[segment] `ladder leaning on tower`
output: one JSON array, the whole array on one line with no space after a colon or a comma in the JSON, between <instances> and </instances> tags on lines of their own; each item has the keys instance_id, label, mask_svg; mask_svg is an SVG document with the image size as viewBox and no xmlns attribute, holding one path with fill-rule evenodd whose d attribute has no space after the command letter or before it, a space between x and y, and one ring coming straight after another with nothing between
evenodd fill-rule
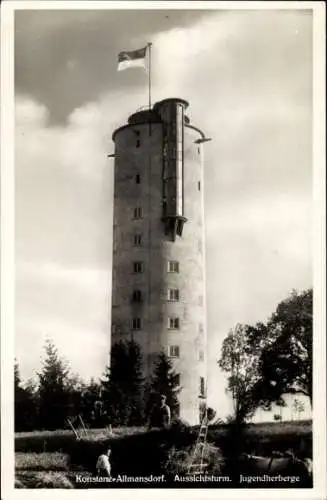
<instances>
[{"instance_id":1,"label":"ladder leaning on tower","mask_svg":"<svg viewBox=\"0 0 327 500\"><path fill-rule=\"evenodd\" d=\"M206 407L205 413L200 425L199 433L197 439L192 456L187 469L187 474L200 474L205 473L209 463L204 462L205 455L205 451L207 446L207 439L208 427L215 417L215 413L209 417L209 409L210 408Z\"/></svg>"}]
</instances>

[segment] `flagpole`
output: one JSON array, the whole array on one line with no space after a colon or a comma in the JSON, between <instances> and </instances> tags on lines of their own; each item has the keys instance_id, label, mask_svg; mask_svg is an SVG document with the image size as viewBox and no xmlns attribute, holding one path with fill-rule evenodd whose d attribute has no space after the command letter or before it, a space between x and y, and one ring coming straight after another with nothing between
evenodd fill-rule
<instances>
[{"instance_id":1,"label":"flagpole","mask_svg":"<svg viewBox=\"0 0 327 500\"><path fill-rule=\"evenodd\" d=\"M151 49L152 43L149 43L147 44L148 48L148 58L149 63L148 72L148 83L149 101L149 110L151 110L151 104L152 106L151 99Z\"/></svg>"}]
</instances>

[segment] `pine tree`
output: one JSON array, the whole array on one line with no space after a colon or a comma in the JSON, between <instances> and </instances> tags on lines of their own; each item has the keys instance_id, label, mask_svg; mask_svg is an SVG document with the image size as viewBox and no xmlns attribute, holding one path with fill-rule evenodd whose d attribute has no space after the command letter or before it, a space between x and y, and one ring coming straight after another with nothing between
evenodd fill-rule
<instances>
[{"instance_id":1,"label":"pine tree","mask_svg":"<svg viewBox=\"0 0 327 500\"><path fill-rule=\"evenodd\" d=\"M40 422L41 428L50 430L55 429L59 429L64 427L66 418L70 412L70 397L69 380L68 375L69 371L65 362L59 358L58 352L52 341L47 341L45 347L46 358L44 360L42 372L38 374L39 380L39 387L40 417Z\"/></svg>"},{"instance_id":2,"label":"pine tree","mask_svg":"<svg viewBox=\"0 0 327 500\"><path fill-rule=\"evenodd\" d=\"M110 421L114 425L141 425L144 421L144 402L142 368L142 355L139 345L133 340L126 342L118 342L112 346L111 355L111 367L107 367L102 381L104 406Z\"/></svg>"},{"instance_id":3,"label":"pine tree","mask_svg":"<svg viewBox=\"0 0 327 500\"><path fill-rule=\"evenodd\" d=\"M128 353L126 344L121 341L113 345L111 351L111 362L110 367L106 367L104 378L101 382L103 387L103 393L104 405L111 423L114 425L127 425L129 412L128 403L128 388L129 382L128 371Z\"/></svg>"},{"instance_id":4,"label":"pine tree","mask_svg":"<svg viewBox=\"0 0 327 500\"><path fill-rule=\"evenodd\" d=\"M25 420L24 415L25 411L24 406L25 398L25 394L23 389L21 386L21 379L19 371L19 368L17 360L15 360L14 371L14 387L15 409L15 432L25 430Z\"/></svg>"},{"instance_id":5,"label":"pine tree","mask_svg":"<svg viewBox=\"0 0 327 500\"><path fill-rule=\"evenodd\" d=\"M166 395L166 404L170 407L172 419L179 416L179 406L178 395L181 389L179 385L179 375L174 371L172 363L165 353L160 353L154 368L153 374L148 385L148 393L146 405L147 413L150 417L151 420L155 418L154 413L160 402L160 395Z\"/></svg>"},{"instance_id":6,"label":"pine tree","mask_svg":"<svg viewBox=\"0 0 327 500\"><path fill-rule=\"evenodd\" d=\"M101 391L102 387L100 383L91 378L89 384L85 385L84 390L82 394L82 414L84 421L92 427L99 427L106 424L103 420L103 403L101 397Z\"/></svg>"},{"instance_id":7,"label":"pine tree","mask_svg":"<svg viewBox=\"0 0 327 500\"><path fill-rule=\"evenodd\" d=\"M132 426L136 425L140 425L144 423L144 379L142 375L142 353L139 344L132 340L128 344L128 356L129 360L128 369L129 370L128 377L130 381L128 390L129 396L129 409L128 424Z\"/></svg>"},{"instance_id":8,"label":"pine tree","mask_svg":"<svg viewBox=\"0 0 327 500\"><path fill-rule=\"evenodd\" d=\"M19 366L17 361L15 358L14 369L14 383L15 391L16 391L20 388L21 384L21 379L19 371Z\"/></svg>"},{"instance_id":9,"label":"pine tree","mask_svg":"<svg viewBox=\"0 0 327 500\"><path fill-rule=\"evenodd\" d=\"M15 431L29 431L34 430L37 426L37 398L35 389L30 382L23 387L19 371L19 366L17 360L15 360L14 371L14 385L15 419Z\"/></svg>"},{"instance_id":10,"label":"pine tree","mask_svg":"<svg viewBox=\"0 0 327 500\"><path fill-rule=\"evenodd\" d=\"M85 391L85 383L77 374L68 376L66 381L65 386L67 393L67 416L74 417L82 413L83 407L83 395Z\"/></svg>"}]
</instances>

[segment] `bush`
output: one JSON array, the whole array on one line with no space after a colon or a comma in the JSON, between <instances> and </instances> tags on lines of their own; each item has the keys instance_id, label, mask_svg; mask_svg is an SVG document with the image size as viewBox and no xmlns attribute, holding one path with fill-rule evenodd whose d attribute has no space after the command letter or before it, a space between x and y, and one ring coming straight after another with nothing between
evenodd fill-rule
<instances>
[{"instance_id":1,"label":"bush","mask_svg":"<svg viewBox=\"0 0 327 500\"><path fill-rule=\"evenodd\" d=\"M238 448L240 453L251 453L264 456L271 456L273 451L277 451L284 452L288 449L292 449L296 454L300 452L308 457L312 457L312 425L311 421L305 421L301 422L273 422L258 424L247 424L239 427L236 423L222 426L210 426L208 429L208 440L225 451L227 456Z\"/></svg>"},{"instance_id":2,"label":"bush","mask_svg":"<svg viewBox=\"0 0 327 500\"><path fill-rule=\"evenodd\" d=\"M193 446L183 450L179 450L174 447L169 452L167 461L164 468L164 472L168 475L181 474L186 474L194 454L194 446ZM204 470L209 473L219 475L223 472L224 460L221 450L209 443L207 443L204 450L203 457L203 463L207 464L207 466ZM197 464L199 460L197 457Z\"/></svg>"},{"instance_id":3,"label":"bush","mask_svg":"<svg viewBox=\"0 0 327 500\"><path fill-rule=\"evenodd\" d=\"M186 421L180 418L176 418L172 421L170 429L173 431L186 432L190 432L191 428L190 424Z\"/></svg>"}]
</instances>

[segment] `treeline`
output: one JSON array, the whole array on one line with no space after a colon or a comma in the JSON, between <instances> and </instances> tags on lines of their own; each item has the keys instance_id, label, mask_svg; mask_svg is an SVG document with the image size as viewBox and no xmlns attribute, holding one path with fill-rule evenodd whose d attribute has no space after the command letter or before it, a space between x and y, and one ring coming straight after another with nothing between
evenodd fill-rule
<instances>
[{"instance_id":1,"label":"treeline","mask_svg":"<svg viewBox=\"0 0 327 500\"><path fill-rule=\"evenodd\" d=\"M139 345L133 341L116 343L112 348L111 365L106 367L102 379L97 381L93 379L87 384L71 374L68 366L60 357L56 348L52 342L47 342L45 348L45 359L41 372L37 374L36 383L23 384L20 378L18 363L15 367L15 431L67 428L67 417L80 415L89 427L118 426L142 426L155 421L154 410L159 402L160 394L165 393L173 417L178 415L179 375L175 373L168 357L163 353L159 354L152 374L146 381L143 377L143 356ZM309 289L300 293L293 291L291 296L281 302L266 323L258 323L254 326L238 324L231 330L223 341L219 366L227 375L227 389L234 403L234 412L228 421L243 422L250 419L258 408L271 409L273 403L285 407L284 395L293 394L307 396L312 406L312 339L313 317L313 290ZM296 414L300 413L300 402L296 402Z\"/></svg>"},{"instance_id":2,"label":"treeline","mask_svg":"<svg viewBox=\"0 0 327 500\"><path fill-rule=\"evenodd\" d=\"M218 362L219 366L227 375L227 390L232 397L234 408L233 420L237 422L243 422L252 417L258 408L270 410L273 403L281 407L286 405L284 397L288 394L307 396L312 408L312 370L313 316L313 290L309 289L300 293L293 291L289 297L278 304L277 308L266 323L258 323L254 326L239 324L227 335L222 344L221 358ZM303 410L303 405L295 399L294 408L297 415ZM274 416L275 420L279 420L281 416Z\"/></svg>"},{"instance_id":3,"label":"treeline","mask_svg":"<svg viewBox=\"0 0 327 500\"><path fill-rule=\"evenodd\" d=\"M77 376L71 374L68 364L61 359L57 349L52 341L47 341L45 347L45 357L41 371L36 374L36 382L23 383L20 376L18 362L15 363L15 431L50 430L68 428L67 418L73 418L80 414L85 424L89 427L120 426L139 426L151 424L155 425L155 411L162 393L166 395L173 417L178 416L178 394L180 390L178 375L174 372L170 359L163 353L159 354L152 374L147 381L143 377L143 357L139 346L134 340L127 342L121 342L113 346L111 356L111 366L106 367L102 378L98 380L92 379L87 384Z\"/></svg>"}]
</instances>

